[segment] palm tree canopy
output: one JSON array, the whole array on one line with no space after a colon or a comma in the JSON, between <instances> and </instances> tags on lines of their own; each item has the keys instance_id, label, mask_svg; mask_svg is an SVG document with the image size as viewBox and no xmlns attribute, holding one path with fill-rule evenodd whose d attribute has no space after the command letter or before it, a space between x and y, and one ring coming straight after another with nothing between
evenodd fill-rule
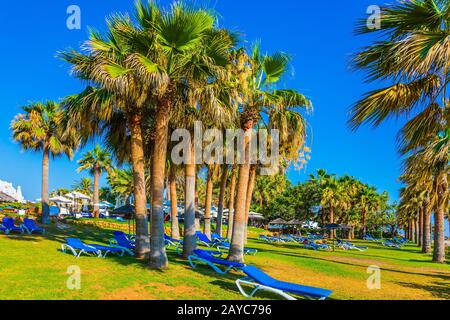
<instances>
[{"instance_id":1,"label":"palm tree canopy","mask_svg":"<svg viewBox=\"0 0 450 320\"><path fill-rule=\"evenodd\" d=\"M11 125L14 140L18 141L25 150L32 150L39 151L44 149L49 151L52 156L57 156L65 154L70 158L72 158L79 141L75 130L64 126L63 117L63 111L57 103L52 101L48 101L44 103L35 103L22 107L25 113L17 115L12 122Z\"/></svg>"},{"instance_id":2,"label":"palm tree canopy","mask_svg":"<svg viewBox=\"0 0 450 320\"><path fill-rule=\"evenodd\" d=\"M86 152L78 162L79 166L77 170L79 172L84 170L88 170L92 175L96 172L102 174L103 170L110 171L112 164L111 156L107 150L102 148L97 144L93 150Z\"/></svg>"}]
</instances>

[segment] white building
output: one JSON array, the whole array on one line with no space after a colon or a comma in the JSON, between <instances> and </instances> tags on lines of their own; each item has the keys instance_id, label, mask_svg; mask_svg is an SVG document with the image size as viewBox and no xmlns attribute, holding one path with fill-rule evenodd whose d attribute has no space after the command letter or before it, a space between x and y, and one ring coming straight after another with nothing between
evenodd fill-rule
<instances>
[{"instance_id":1,"label":"white building","mask_svg":"<svg viewBox=\"0 0 450 320\"><path fill-rule=\"evenodd\" d=\"M2 192L10 196L16 200L18 202L24 203L26 202L22 194L22 191L20 186L16 187L18 188L16 190L11 183L0 180L0 192Z\"/></svg>"}]
</instances>

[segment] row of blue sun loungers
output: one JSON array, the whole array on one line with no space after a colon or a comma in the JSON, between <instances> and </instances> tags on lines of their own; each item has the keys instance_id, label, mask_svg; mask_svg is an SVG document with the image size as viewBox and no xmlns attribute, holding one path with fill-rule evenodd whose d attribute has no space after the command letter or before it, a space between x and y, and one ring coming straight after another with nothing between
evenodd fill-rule
<instances>
[{"instance_id":1,"label":"row of blue sun loungers","mask_svg":"<svg viewBox=\"0 0 450 320\"><path fill-rule=\"evenodd\" d=\"M301 285L293 283L285 282L274 279L256 267L243 264L222 259L224 252L220 250L229 249L230 245L223 237L220 242L218 235L211 236L216 240L211 240L202 233L198 233L197 236L199 242L210 247L214 247L219 251L213 251L197 249L188 258L189 263L194 269L200 264L205 264L209 266L216 272L220 274L225 274L232 270L241 271L246 274L246 277L236 280L237 287L244 296L249 298L254 296L257 291L267 291L272 292L290 300L297 299L291 294L304 296L313 299L325 299L333 292L329 290ZM74 238L67 238L65 243L61 248L63 252L71 251L74 256L79 257L83 254L105 258L109 253L113 253L122 256L126 253L133 254L135 243L131 237L120 231L115 231L113 234L114 238L110 240L110 246L84 243L80 239ZM182 240L176 240L165 234L165 241L167 246L174 246L178 248L183 244ZM248 293L244 290L243 285L253 287L252 291ZM247 249L248 254L256 254L256 249Z\"/></svg>"},{"instance_id":2,"label":"row of blue sun loungers","mask_svg":"<svg viewBox=\"0 0 450 320\"><path fill-rule=\"evenodd\" d=\"M27 218L24 219L24 223L20 226L16 226L12 217L4 217L0 226L0 231L4 232L5 234L9 234L13 232L22 234L26 232L26 233L31 234L36 232L41 233L46 233L44 229L37 226L34 220Z\"/></svg>"}]
</instances>

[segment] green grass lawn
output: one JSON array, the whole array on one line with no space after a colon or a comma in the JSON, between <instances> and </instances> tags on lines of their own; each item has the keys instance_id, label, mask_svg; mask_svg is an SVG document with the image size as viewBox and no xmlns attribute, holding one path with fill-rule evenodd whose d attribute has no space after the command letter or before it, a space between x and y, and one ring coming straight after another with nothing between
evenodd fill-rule
<instances>
[{"instance_id":1,"label":"green grass lawn","mask_svg":"<svg viewBox=\"0 0 450 320\"><path fill-rule=\"evenodd\" d=\"M87 242L108 242L112 231L92 226L80 226L70 225L70 229L62 231L52 225L45 236L35 235L0 235L0 299L218 299L243 299L233 282L243 275L236 272L224 276L215 273L210 269L202 266L192 269L186 261L181 260L174 250L168 249L170 268L165 271L155 271L147 269L145 261L140 261L128 256L120 257L110 256L105 259L83 256L78 259L69 253L63 254L60 249L65 237L76 236ZM256 240L256 233L252 233L255 237L249 239L248 247L253 247L259 250L257 256L246 256L246 263L256 265L274 277L306 285L317 286L333 290L332 299L450 299L450 264L438 265L431 263L431 256L420 254L417 247L409 245L400 250L387 248L375 243L354 241L371 247L367 252L348 251L322 252L307 250L296 244L268 244ZM381 290L368 290L366 283L368 277L367 268L370 264L381 267ZM81 270L81 290L71 290L66 287L68 267L74 265L79 266ZM258 298L275 298L272 296L259 294Z\"/></svg>"}]
</instances>

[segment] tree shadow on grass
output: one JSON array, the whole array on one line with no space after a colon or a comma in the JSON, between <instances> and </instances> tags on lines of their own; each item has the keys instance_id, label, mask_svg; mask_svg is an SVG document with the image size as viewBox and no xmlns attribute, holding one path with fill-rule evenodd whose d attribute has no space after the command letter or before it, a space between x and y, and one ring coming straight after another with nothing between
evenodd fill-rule
<instances>
[{"instance_id":1,"label":"tree shadow on grass","mask_svg":"<svg viewBox=\"0 0 450 320\"><path fill-rule=\"evenodd\" d=\"M43 240L44 238L42 235L38 234L28 235L30 234L9 234L7 235L1 235L0 238L5 238L9 240L20 241L38 242Z\"/></svg>"},{"instance_id":2,"label":"tree shadow on grass","mask_svg":"<svg viewBox=\"0 0 450 320\"><path fill-rule=\"evenodd\" d=\"M358 267L367 268L366 264L351 263L349 262L333 260L324 258L301 254L296 254L281 252L273 250L262 249L261 251L273 252L280 255L293 257L324 261L330 263L334 263L344 265L354 266ZM445 280L450 280L450 273L441 273L436 271L434 274L428 273L413 272L409 271L399 270L388 268L383 267L382 270L398 273L416 275L431 277L439 278Z\"/></svg>"},{"instance_id":3,"label":"tree shadow on grass","mask_svg":"<svg viewBox=\"0 0 450 320\"><path fill-rule=\"evenodd\" d=\"M434 281L432 285L425 285L413 283L401 282L395 282L398 284L402 286L410 288L417 289L430 292L435 298L441 299L450 300L450 287L449 283L441 282L435 282Z\"/></svg>"}]
</instances>

